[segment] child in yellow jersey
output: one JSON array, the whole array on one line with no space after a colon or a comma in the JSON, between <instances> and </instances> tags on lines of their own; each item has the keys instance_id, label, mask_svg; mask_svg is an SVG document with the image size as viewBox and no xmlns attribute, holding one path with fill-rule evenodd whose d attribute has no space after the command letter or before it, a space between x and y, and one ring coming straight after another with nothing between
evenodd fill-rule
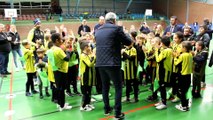
<instances>
[{"instance_id":1,"label":"child in yellow jersey","mask_svg":"<svg viewBox=\"0 0 213 120\"><path fill-rule=\"evenodd\" d=\"M158 37L155 37L155 38L151 40L152 49L149 53L148 50L145 55L147 60L149 63L147 71L147 75L148 77L148 74L151 79L151 86L150 88L152 92L152 95L148 96L147 100L150 101L155 101L157 98L157 91L154 91L154 81L156 77L156 70L157 62L156 64L155 53L154 55L156 47L157 46L159 46L161 41L162 40Z\"/></svg>"},{"instance_id":2,"label":"child in yellow jersey","mask_svg":"<svg viewBox=\"0 0 213 120\"><path fill-rule=\"evenodd\" d=\"M138 102L138 86L139 82L136 77L138 63L137 62L137 52L135 48L133 46L134 42L133 44L133 41L131 45L126 47L126 49L122 49L122 54L123 56L122 61L123 59L125 63L124 72L124 79L126 82L126 100L127 102L132 102L130 101L130 93L132 89L132 85L133 86L134 92L134 101L131 101L134 102Z\"/></svg>"},{"instance_id":3,"label":"child in yellow jersey","mask_svg":"<svg viewBox=\"0 0 213 120\"><path fill-rule=\"evenodd\" d=\"M24 47L25 48L23 54L24 54L23 56L25 60L26 65L26 69L25 70L27 74L26 90L26 96L32 96L32 93L35 94L38 93L34 88L33 77L35 76L36 70L35 65L34 67L35 61L34 55L33 53L33 49L32 51L30 43L26 40L25 39L22 43L22 44ZM31 94L29 90L31 87L31 92L32 92Z\"/></svg>"},{"instance_id":4,"label":"child in yellow jersey","mask_svg":"<svg viewBox=\"0 0 213 120\"><path fill-rule=\"evenodd\" d=\"M47 97L51 96L50 95L48 91L49 83L47 73L47 69L48 65L47 62L47 57L45 55L45 50L41 48L39 49L37 49L37 51L38 61L35 65L37 70L37 78L39 81L39 85L40 99L43 99L43 94L42 89L44 85L45 88L45 92Z\"/></svg>"},{"instance_id":5,"label":"child in yellow jersey","mask_svg":"<svg viewBox=\"0 0 213 120\"><path fill-rule=\"evenodd\" d=\"M142 72L139 72L139 77L138 75L139 79L139 84L143 84L142 83L144 80L145 82L146 72L144 68L145 64L144 66L145 58L145 54L142 48L143 47L145 43L144 44L145 38L141 35L137 35L136 37L136 41L134 45L135 48L137 52L137 56L138 66L139 64L142 68Z\"/></svg>"},{"instance_id":6,"label":"child in yellow jersey","mask_svg":"<svg viewBox=\"0 0 213 120\"><path fill-rule=\"evenodd\" d=\"M156 46L157 50L156 48L155 54L156 62L158 63L156 76L158 77L159 83L159 88L161 96L161 102L160 102L154 105L157 107L155 108L159 110L167 108L166 101L167 97L166 96L166 82L167 84L170 80L170 77L172 69L172 52L173 52L171 48L170 47L170 38L165 36L161 40L161 46Z\"/></svg>"},{"instance_id":7,"label":"child in yellow jersey","mask_svg":"<svg viewBox=\"0 0 213 120\"><path fill-rule=\"evenodd\" d=\"M145 80L150 82L152 83L153 82L155 77L156 63L154 53L155 49L154 51L155 48L152 43L153 39L154 39L154 35L153 33L149 33L147 37L147 40L145 46L144 45L143 49L145 53L145 57L148 62L148 65L146 69L147 73L146 75L146 79L147 79L149 80ZM152 88L153 87L149 88L152 89Z\"/></svg>"},{"instance_id":8,"label":"child in yellow jersey","mask_svg":"<svg viewBox=\"0 0 213 120\"><path fill-rule=\"evenodd\" d=\"M73 87L73 92L78 95L82 95L78 92L77 87L77 83L78 69L79 59L79 55L77 51L77 44L75 40L75 38L71 37L67 37L66 42L66 48L70 50L71 51L71 55L68 63L68 72L67 79L66 90L66 94L69 96L73 96L71 91L70 86L71 84Z\"/></svg>"},{"instance_id":9,"label":"child in yellow jersey","mask_svg":"<svg viewBox=\"0 0 213 120\"><path fill-rule=\"evenodd\" d=\"M91 99L91 95L92 85L95 78L94 71L95 71L94 66L96 58L94 54L94 53L91 52L91 49L89 45L89 42L83 41L80 43L80 47L82 51L82 52L80 56L80 67L81 85L81 91L83 95L82 98L82 104L80 108L81 111L90 111L94 109L94 106L90 104Z\"/></svg>"},{"instance_id":10,"label":"child in yellow jersey","mask_svg":"<svg viewBox=\"0 0 213 120\"><path fill-rule=\"evenodd\" d=\"M183 41L182 44L182 54L180 56L176 56L174 62L175 65L181 65L181 74L178 80L178 95L181 100L181 104L175 106L178 110L183 111L188 111L189 109L188 102L189 104L187 97L186 99L186 94L190 86L191 80L192 67L193 61L193 57L191 53L191 42L187 41Z\"/></svg>"},{"instance_id":11,"label":"child in yellow jersey","mask_svg":"<svg viewBox=\"0 0 213 120\"><path fill-rule=\"evenodd\" d=\"M56 85L58 97L57 99L58 101L58 105L59 111L61 111L65 109L70 109L73 107L68 105L70 104L66 103L65 102L65 95L66 77L68 69L67 63L69 60L70 56L70 52L68 51L65 52L68 54L64 54L66 53L59 47L61 46L63 42L62 43L61 35L58 33L53 33L51 37L52 40L54 45L51 49L53 52L54 66L51 67L53 67L53 71Z\"/></svg>"},{"instance_id":12,"label":"child in yellow jersey","mask_svg":"<svg viewBox=\"0 0 213 120\"><path fill-rule=\"evenodd\" d=\"M34 51L32 52L34 52L34 56L36 60L38 59L37 52L36 54L37 49L38 49L42 48L43 50L44 46L41 40L37 40L34 46L33 45L34 49L33 47Z\"/></svg>"},{"instance_id":13,"label":"child in yellow jersey","mask_svg":"<svg viewBox=\"0 0 213 120\"><path fill-rule=\"evenodd\" d=\"M174 98L172 101L173 103L174 101L174 103L179 101L180 100L177 96L177 92L178 88L177 89L178 84L177 83L178 79L180 76L180 72L181 68L180 67L182 66L178 65L180 66L175 66L174 63L174 57L173 58L173 64L172 62L173 68L171 78L170 80L172 88L172 94ZM179 32L176 32L173 36L173 41L171 45L171 46L173 50L173 56L178 56L181 54L182 44L181 44L184 38L183 33Z\"/></svg>"},{"instance_id":14,"label":"child in yellow jersey","mask_svg":"<svg viewBox=\"0 0 213 120\"><path fill-rule=\"evenodd\" d=\"M53 70L53 67L51 63L51 53L53 57L53 51L50 49L53 47L53 43L54 42L50 41L47 46L48 46L48 51L47 49L46 53L48 57L48 80L50 81L50 85L52 92L52 96L51 101L55 103L57 103L58 99L57 101L57 91L55 81ZM53 60L52 62L54 62Z\"/></svg>"}]
</instances>

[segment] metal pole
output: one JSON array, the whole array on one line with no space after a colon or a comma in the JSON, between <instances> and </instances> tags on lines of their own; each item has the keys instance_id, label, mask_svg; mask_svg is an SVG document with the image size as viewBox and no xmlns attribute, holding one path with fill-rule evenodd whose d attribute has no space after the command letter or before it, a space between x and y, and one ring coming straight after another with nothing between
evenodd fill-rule
<instances>
[{"instance_id":1,"label":"metal pole","mask_svg":"<svg viewBox=\"0 0 213 120\"><path fill-rule=\"evenodd\" d=\"M70 14L70 0L67 0L67 6L68 14Z\"/></svg>"},{"instance_id":2,"label":"metal pole","mask_svg":"<svg viewBox=\"0 0 213 120\"><path fill-rule=\"evenodd\" d=\"M115 9L116 11L115 5L116 7L116 0L113 0L113 11L116 12Z\"/></svg>"},{"instance_id":3,"label":"metal pole","mask_svg":"<svg viewBox=\"0 0 213 120\"><path fill-rule=\"evenodd\" d=\"M167 0L167 18L169 18L169 0Z\"/></svg>"},{"instance_id":4,"label":"metal pole","mask_svg":"<svg viewBox=\"0 0 213 120\"><path fill-rule=\"evenodd\" d=\"M129 0L129 1L124 12L125 13L126 13L131 4L133 0Z\"/></svg>"},{"instance_id":5,"label":"metal pole","mask_svg":"<svg viewBox=\"0 0 213 120\"><path fill-rule=\"evenodd\" d=\"M10 8L14 8L14 5L13 0L9 0L10 4Z\"/></svg>"},{"instance_id":6,"label":"metal pole","mask_svg":"<svg viewBox=\"0 0 213 120\"><path fill-rule=\"evenodd\" d=\"M13 0L9 0L10 4L10 8L13 9L14 7L14 5ZM10 20L11 18L11 25L13 22L13 17L11 16Z\"/></svg>"},{"instance_id":7,"label":"metal pole","mask_svg":"<svg viewBox=\"0 0 213 120\"><path fill-rule=\"evenodd\" d=\"M76 12L80 12L78 10L79 8L80 0L77 0L75 12L76 15L78 13Z\"/></svg>"},{"instance_id":8,"label":"metal pole","mask_svg":"<svg viewBox=\"0 0 213 120\"><path fill-rule=\"evenodd\" d=\"M189 18L189 13L190 1L189 0L185 1L187 2L186 5L186 22L188 22Z\"/></svg>"},{"instance_id":9,"label":"metal pole","mask_svg":"<svg viewBox=\"0 0 213 120\"><path fill-rule=\"evenodd\" d=\"M92 15L94 12L94 0L92 0Z\"/></svg>"}]
</instances>

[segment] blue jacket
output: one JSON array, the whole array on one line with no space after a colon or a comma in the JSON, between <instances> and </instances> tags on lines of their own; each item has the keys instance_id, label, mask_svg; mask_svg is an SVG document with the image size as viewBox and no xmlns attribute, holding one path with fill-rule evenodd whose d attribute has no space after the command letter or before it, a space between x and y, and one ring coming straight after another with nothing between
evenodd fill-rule
<instances>
[{"instance_id":1,"label":"blue jacket","mask_svg":"<svg viewBox=\"0 0 213 120\"><path fill-rule=\"evenodd\" d=\"M182 30L180 26L176 25L175 25L173 30L172 33L177 33L175 32L180 31L181 33ZM167 26L164 32L164 36L165 34L166 36L167 32L170 32L171 26L169 26L171 25Z\"/></svg>"},{"instance_id":2,"label":"blue jacket","mask_svg":"<svg viewBox=\"0 0 213 120\"><path fill-rule=\"evenodd\" d=\"M96 30L95 34L96 46L96 67L104 67L117 66L121 66L121 44L126 45L130 45L132 41L131 40L129 37L127 37L123 31L122 27L115 25L109 22L106 23Z\"/></svg>"}]
</instances>

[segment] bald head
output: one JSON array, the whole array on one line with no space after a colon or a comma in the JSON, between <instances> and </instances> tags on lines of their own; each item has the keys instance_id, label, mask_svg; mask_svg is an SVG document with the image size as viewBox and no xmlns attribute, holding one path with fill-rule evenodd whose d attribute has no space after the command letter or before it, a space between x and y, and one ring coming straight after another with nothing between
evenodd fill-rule
<instances>
[{"instance_id":1,"label":"bald head","mask_svg":"<svg viewBox=\"0 0 213 120\"><path fill-rule=\"evenodd\" d=\"M101 25L105 23L105 18L102 16L100 16L99 19L99 24L101 24Z\"/></svg>"}]
</instances>

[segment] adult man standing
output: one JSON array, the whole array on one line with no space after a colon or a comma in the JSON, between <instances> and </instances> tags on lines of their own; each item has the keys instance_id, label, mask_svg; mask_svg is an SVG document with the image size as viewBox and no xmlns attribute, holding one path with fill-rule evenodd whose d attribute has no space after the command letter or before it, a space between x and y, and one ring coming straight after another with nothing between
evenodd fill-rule
<instances>
[{"instance_id":1,"label":"adult man standing","mask_svg":"<svg viewBox=\"0 0 213 120\"><path fill-rule=\"evenodd\" d=\"M83 23L79 26L78 31L78 33L80 37L83 35L84 35L88 32L91 32L91 30L89 26L87 25L87 21L85 19L81 22Z\"/></svg>"},{"instance_id":2,"label":"adult man standing","mask_svg":"<svg viewBox=\"0 0 213 120\"><path fill-rule=\"evenodd\" d=\"M126 36L124 32L123 31L122 27L115 25L116 21L116 14L111 12L108 12L105 17L105 21L106 23L96 31L95 35L96 45L96 66L99 70L102 82L102 92L104 104L105 115L109 115L111 113L112 109L110 106L109 102L109 98L110 80L112 80L114 84L115 90L115 118L118 119L123 119L125 114L121 113L122 106L121 105L122 90L121 69L121 43L128 46L132 42L130 38Z\"/></svg>"},{"instance_id":3,"label":"adult man standing","mask_svg":"<svg viewBox=\"0 0 213 120\"><path fill-rule=\"evenodd\" d=\"M100 74L97 68L95 68L96 72L96 79L97 81L96 86L96 90L98 94L101 94L102 92L102 85L101 81ZM105 20L103 16L100 16L99 19L99 23L95 25L94 30L94 35L96 31L97 29L98 31L98 28L102 26L105 22Z\"/></svg>"},{"instance_id":4,"label":"adult man standing","mask_svg":"<svg viewBox=\"0 0 213 120\"><path fill-rule=\"evenodd\" d=\"M170 37L174 34L172 33L176 33L178 31L182 32L180 31L182 30L180 26L177 25L177 17L175 16L171 16L170 19L170 25L166 27L164 34L165 35L169 37Z\"/></svg>"},{"instance_id":5,"label":"adult man standing","mask_svg":"<svg viewBox=\"0 0 213 120\"><path fill-rule=\"evenodd\" d=\"M94 32L101 26L105 23L104 19L105 20L103 16L100 16L99 19L99 23L95 25L94 30Z\"/></svg>"},{"instance_id":6,"label":"adult man standing","mask_svg":"<svg viewBox=\"0 0 213 120\"><path fill-rule=\"evenodd\" d=\"M4 31L4 25L0 23L0 75L1 73L2 77L5 77L5 75L10 74L7 70L9 59L9 54L11 50L11 46L9 42L10 40L11 42L11 38L7 36L5 32Z\"/></svg>"},{"instance_id":7,"label":"adult man standing","mask_svg":"<svg viewBox=\"0 0 213 120\"><path fill-rule=\"evenodd\" d=\"M44 35L43 31L40 30L41 24L41 22L39 18L37 18L33 21L34 23L34 28L30 30L30 32L28 34L27 39L32 42L35 43L38 41L40 41L44 46Z\"/></svg>"},{"instance_id":8,"label":"adult man standing","mask_svg":"<svg viewBox=\"0 0 213 120\"><path fill-rule=\"evenodd\" d=\"M38 44L36 45L34 44L38 43L40 44L41 43L44 47L44 32L40 30L41 24L41 22L39 18L37 18L33 21L34 23L34 28L30 30L29 34L28 32L27 41L28 39L31 43L35 45L34 55L34 56L37 61L37 56L36 51L39 47Z\"/></svg>"}]
</instances>

